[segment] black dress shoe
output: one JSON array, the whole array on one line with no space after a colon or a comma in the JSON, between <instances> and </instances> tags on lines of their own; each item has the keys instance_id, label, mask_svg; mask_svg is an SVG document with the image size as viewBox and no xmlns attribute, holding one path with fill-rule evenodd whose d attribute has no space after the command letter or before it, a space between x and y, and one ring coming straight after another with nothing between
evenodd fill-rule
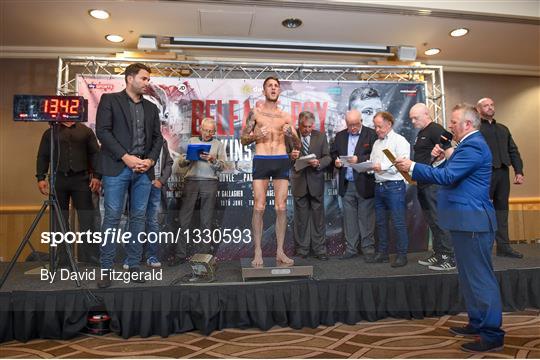
<instances>
[{"instance_id":1,"label":"black dress shoe","mask_svg":"<svg viewBox=\"0 0 540 360\"><path fill-rule=\"evenodd\" d=\"M345 253L338 258L341 260L345 260L353 258L357 256L357 254L351 253L346 253L348 252Z\"/></svg>"},{"instance_id":2,"label":"black dress shoe","mask_svg":"<svg viewBox=\"0 0 540 360\"><path fill-rule=\"evenodd\" d=\"M510 249L505 250L501 251L496 250L496 255L501 257L520 258L520 259L523 258L523 254L510 248Z\"/></svg>"},{"instance_id":3,"label":"black dress shoe","mask_svg":"<svg viewBox=\"0 0 540 360\"><path fill-rule=\"evenodd\" d=\"M504 343L500 342L495 343L479 340L479 341L468 343L463 344L460 346L463 351L470 352L488 352L499 351L503 350L504 346Z\"/></svg>"},{"instance_id":4,"label":"black dress shoe","mask_svg":"<svg viewBox=\"0 0 540 360\"><path fill-rule=\"evenodd\" d=\"M112 283L111 280L110 275L108 271L104 272L103 271L103 275L99 281L98 279L97 286L97 287L101 289L110 287ZM100 273L101 275L101 272Z\"/></svg>"},{"instance_id":5,"label":"black dress shoe","mask_svg":"<svg viewBox=\"0 0 540 360\"><path fill-rule=\"evenodd\" d=\"M328 256L325 254L318 254L320 255L315 255L315 258L322 261L326 261L329 260Z\"/></svg>"},{"instance_id":6,"label":"black dress shoe","mask_svg":"<svg viewBox=\"0 0 540 360\"><path fill-rule=\"evenodd\" d=\"M368 263L387 263L389 262L389 258L388 254L378 253L377 252L374 256L367 258L364 260Z\"/></svg>"},{"instance_id":7,"label":"black dress shoe","mask_svg":"<svg viewBox=\"0 0 540 360\"><path fill-rule=\"evenodd\" d=\"M397 255L394 261L393 263L392 261L391 267L397 268L398 267L402 267L408 264L407 256L405 255Z\"/></svg>"},{"instance_id":8,"label":"black dress shoe","mask_svg":"<svg viewBox=\"0 0 540 360\"><path fill-rule=\"evenodd\" d=\"M141 272L139 267L130 267L129 271L130 273L130 278L131 282L138 283L145 283L145 280L143 276L143 273Z\"/></svg>"},{"instance_id":9,"label":"black dress shoe","mask_svg":"<svg viewBox=\"0 0 540 360\"><path fill-rule=\"evenodd\" d=\"M469 337L475 337L479 335L478 331L471 326L467 325L468 326L458 327L451 327L449 328L449 332L455 335Z\"/></svg>"}]
</instances>

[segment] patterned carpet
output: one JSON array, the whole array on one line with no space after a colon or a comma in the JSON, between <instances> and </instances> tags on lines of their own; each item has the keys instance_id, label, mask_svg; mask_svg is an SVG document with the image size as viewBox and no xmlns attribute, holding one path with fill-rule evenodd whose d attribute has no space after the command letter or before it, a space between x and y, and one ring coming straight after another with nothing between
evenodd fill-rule
<instances>
[{"instance_id":1,"label":"patterned carpet","mask_svg":"<svg viewBox=\"0 0 540 360\"><path fill-rule=\"evenodd\" d=\"M266 332L254 329L245 330L231 329L213 332L209 337L193 332L171 336L167 338L153 337L144 339L136 337L125 340L113 334L99 337L83 334L69 341L47 340L34 340L27 343L11 342L0 345L0 358L108 358L117 357L154 358L158 357L193 358L355 358L363 357L380 358L540 358L540 310L534 310L504 314L504 329L507 333L504 351L484 355L465 353L459 349L459 344L471 340L450 335L447 330L451 326L460 326L466 324L466 314L419 320L397 320L389 319L371 323L364 322L352 326L339 324L334 326L321 326L315 329L308 328L297 330L286 328L275 328Z\"/></svg>"}]
</instances>

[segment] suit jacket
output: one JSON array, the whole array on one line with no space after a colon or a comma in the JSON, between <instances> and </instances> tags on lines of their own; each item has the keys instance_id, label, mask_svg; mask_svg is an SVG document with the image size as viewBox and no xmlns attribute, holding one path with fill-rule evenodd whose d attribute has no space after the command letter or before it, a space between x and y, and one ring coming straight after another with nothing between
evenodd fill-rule
<instances>
[{"instance_id":1,"label":"suit jacket","mask_svg":"<svg viewBox=\"0 0 540 360\"><path fill-rule=\"evenodd\" d=\"M358 141L354 153L358 158L358 162L363 162L369 160L374 142L377 140L377 136L374 130L366 126L362 126ZM364 198L370 198L374 197L375 180L373 174L359 173L353 170L354 181L358 194ZM349 134L347 128L337 133L333 142L331 151L331 155L334 161L340 156L346 156L348 153L348 140ZM338 192L340 196L344 196L346 191L345 184L346 167L339 168L339 181Z\"/></svg>"},{"instance_id":2,"label":"suit jacket","mask_svg":"<svg viewBox=\"0 0 540 360\"><path fill-rule=\"evenodd\" d=\"M127 92L125 90L115 93L103 94L98 106L96 118L96 134L101 143L100 162L100 169L103 175L110 176L116 176L124 169L125 165L121 158L124 154L128 153L132 145L132 122L129 106ZM146 99L143 99L145 138L145 157L155 161L158 159L163 143L160 127L159 111L156 106ZM154 179L154 171L151 167L147 172L151 180Z\"/></svg>"},{"instance_id":3,"label":"suit jacket","mask_svg":"<svg viewBox=\"0 0 540 360\"><path fill-rule=\"evenodd\" d=\"M438 217L440 226L451 231L486 232L495 231L497 227L494 207L489 198L490 181L492 169L492 156L488 146L480 132L476 132L463 140L455 150L450 158L438 167L434 168L428 165L416 163L413 170L412 176L415 180L443 185L438 193Z\"/></svg>"},{"instance_id":4,"label":"suit jacket","mask_svg":"<svg viewBox=\"0 0 540 360\"><path fill-rule=\"evenodd\" d=\"M315 154L320 163L319 168L317 169L310 166L299 171L296 171L293 166L290 173L291 187L292 195L296 197L304 196L308 193L313 196L322 196L324 192L324 169L328 167L332 160L330 156L328 143L326 135L316 130L312 130L309 147L309 154ZM289 153L293 150L291 144L287 143L287 152ZM296 130L302 140L302 137L298 129ZM295 161L293 159L292 164L294 165Z\"/></svg>"}]
</instances>

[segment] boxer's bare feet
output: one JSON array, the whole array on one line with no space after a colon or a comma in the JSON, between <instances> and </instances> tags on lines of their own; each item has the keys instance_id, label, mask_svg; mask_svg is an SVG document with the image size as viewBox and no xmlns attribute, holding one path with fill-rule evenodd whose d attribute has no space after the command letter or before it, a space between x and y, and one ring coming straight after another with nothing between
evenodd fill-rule
<instances>
[{"instance_id":1,"label":"boxer's bare feet","mask_svg":"<svg viewBox=\"0 0 540 360\"><path fill-rule=\"evenodd\" d=\"M262 251L261 250L257 251L256 249L255 253L254 258L251 263L252 267L262 267L263 265Z\"/></svg>"},{"instance_id":2,"label":"boxer's bare feet","mask_svg":"<svg viewBox=\"0 0 540 360\"><path fill-rule=\"evenodd\" d=\"M276 262L281 263L288 266L292 266L294 264L294 260L286 256L285 253L277 253L276 256Z\"/></svg>"}]
</instances>

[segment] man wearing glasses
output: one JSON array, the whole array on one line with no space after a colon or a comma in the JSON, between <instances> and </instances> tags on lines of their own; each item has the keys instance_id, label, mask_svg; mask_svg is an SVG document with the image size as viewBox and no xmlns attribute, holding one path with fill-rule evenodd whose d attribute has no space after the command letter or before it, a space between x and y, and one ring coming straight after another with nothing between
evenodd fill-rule
<instances>
[{"instance_id":1,"label":"man wearing glasses","mask_svg":"<svg viewBox=\"0 0 540 360\"><path fill-rule=\"evenodd\" d=\"M202 231L206 229L212 230L218 185L218 173L223 170L226 157L224 145L219 141L213 137L216 131L216 124L214 120L210 118L204 118L201 123L200 128L201 136L191 137L188 144L211 144L210 152L200 154L200 160L194 161L180 158L179 167L188 167L182 193L182 204L180 212L180 225L182 232L190 227L195 207L197 200L200 200L200 220L198 229ZM168 266L174 266L186 261L187 253L187 243L179 240L178 244L173 244L168 260ZM212 253L211 244L200 242L197 248L197 252L202 253Z\"/></svg>"}]
</instances>

